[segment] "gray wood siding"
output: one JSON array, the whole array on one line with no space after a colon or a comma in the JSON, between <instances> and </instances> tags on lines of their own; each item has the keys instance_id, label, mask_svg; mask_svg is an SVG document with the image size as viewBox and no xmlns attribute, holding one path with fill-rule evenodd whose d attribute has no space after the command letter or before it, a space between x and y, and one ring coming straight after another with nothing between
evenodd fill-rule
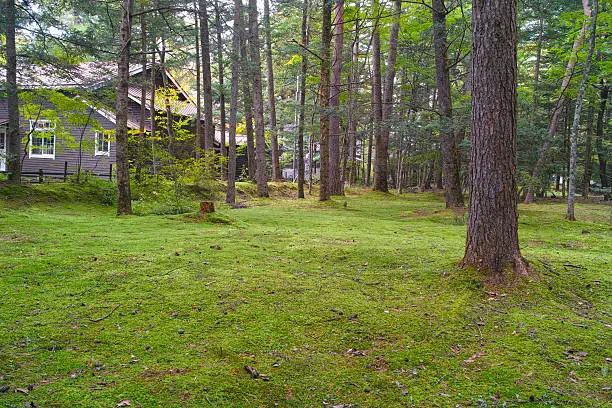
<instances>
[{"instance_id":1,"label":"gray wood siding","mask_svg":"<svg viewBox=\"0 0 612 408\"><path fill-rule=\"evenodd\" d=\"M75 127L71 129L70 133L74 141L70 141L71 145L78 144L82 134L83 148L79 149L78 146L67 147L68 142L57 137L55 149L55 158L29 157L29 145L27 149L23 140L29 133L29 121L20 116L20 132L22 139L22 150L23 172L38 172L41 168L44 173L63 173L65 164L68 163L68 173L77 173L80 158L82 172L90 172L94 174L107 177L110 169L110 165L116 163L116 153L115 142L111 142L110 149L110 156L94 154L94 132L88 125L83 133L83 127ZM92 118L97 120L104 129L111 130L115 128L115 124L97 112L93 112ZM0 120L7 118L7 99L0 99Z\"/></svg>"},{"instance_id":2,"label":"gray wood siding","mask_svg":"<svg viewBox=\"0 0 612 408\"><path fill-rule=\"evenodd\" d=\"M55 173L64 171L65 162L68 162L68 173L77 173L80 160L81 164L81 171L106 176L109 174L110 165L116 163L116 152L115 143L111 141L110 152L110 156L94 154L94 134L92 128L88 125L83 133L83 127L76 127L71 130L71 135L74 139L71 144L78 143L82 136L83 146L80 150L77 146L69 147L59 137L56 141L55 159L50 158L28 157L29 153L25 151L22 171L27 172L39 171L40 168L45 172L51 172ZM115 128L114 124L103 116L94 111L92 117L96 119L104 129L110 130ZM29 123L25 121L24 126L21 126L22 136L26 136L29 131Z\"/></svg>"}]
</instances>

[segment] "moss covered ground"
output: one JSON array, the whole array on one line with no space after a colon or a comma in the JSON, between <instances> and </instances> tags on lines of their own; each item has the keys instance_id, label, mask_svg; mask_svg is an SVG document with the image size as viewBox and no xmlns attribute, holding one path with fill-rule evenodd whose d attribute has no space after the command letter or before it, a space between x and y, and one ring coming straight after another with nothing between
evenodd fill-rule
<instances>
[{"instance_id":1,"label":"moss covered ground","mask_svg":"<svg viewBox=\"0 0 612 408\"><path fill-rule=\"evenodd\" d=\"M191 215L116 217L112 207L43 192L44 198L31 187L25 193L5 189L0 199L0 383L0 406L79 407L150 407L302 407L609 406L612 397L611 206L578 203L576 223L564 220L565 203L552 201L520 207L520 246L531 267L531 275L504 287L486 287L478 271L458 269L465 242L465 215L446 210L439 194L385 195L358 190L323 204L311 199L280 198L248 201L245 208L230 209L217 201L217 215L203 220ZM293 194L287 186L277 188L286 196Z\"/></svg>"}]
</instances>

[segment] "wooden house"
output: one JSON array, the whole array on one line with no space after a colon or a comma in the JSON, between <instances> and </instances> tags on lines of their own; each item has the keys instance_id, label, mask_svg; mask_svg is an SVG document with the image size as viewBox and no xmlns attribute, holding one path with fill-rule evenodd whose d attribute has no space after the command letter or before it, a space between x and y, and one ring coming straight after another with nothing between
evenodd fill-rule
<instances>
[{"instance_id":1,"label":"wooden house","mask_svg":"<svg viewBox=\"0 0 612 408\"><path fill-rule=\"evenodd\" d=\"M19 69L18 84L20 91L20 133L22 137L22 171L24 176L37 176L41 175L60 177L79 172L88 172L99 176L110 177L115 160L114 131L115 127L114 94L117 63L83 63L66 69L31 66ZM164 77L158 66L155 72L155 87L165 86L174 90L172 99L155 100L155 110L158 116L170 111L172 116L189 119L189 126L195 132L196 105L187 93L167 70ZM128 118L128 127L135 131L141 128L141 105L143 93L143 80L151 81L151 65L144 72L141 66L134 65L130 71ZM8 116L7 99L0 96L0 171L5 171L6 139ZM143 129L151 131L151 91L145 87L144 97L145 103ZM5 74L0 71L0 78Z\"/></svg>"}]
</instances>

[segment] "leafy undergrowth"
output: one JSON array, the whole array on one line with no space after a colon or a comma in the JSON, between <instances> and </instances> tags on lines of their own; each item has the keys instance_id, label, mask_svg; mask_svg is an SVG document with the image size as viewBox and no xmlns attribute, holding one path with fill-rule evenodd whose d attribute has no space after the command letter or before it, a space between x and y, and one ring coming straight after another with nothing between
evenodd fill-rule
<instances>
[{"instance_id":1,"label":"leafy undergrowth","mask_svg":"<svg viewBox=\"0 0 612 408\"><path fill-rule=\"evenodd\" d=\"M21 407L32 402L40 406L113 407L126 400L133 406L220 407L251 407L548 406L602 406L610 402L611 335L610 206L578 204L576 223L563 220L565 205L553 203L520 206L520 245L533 270L530 277L503 289L484 287L477 271L457 270L465 242L465 214L446 211L439 196L431 194L386 195L360 192L322 204L312 200L263 199L246 208L232 209L217 202L217 218L195 222L184 216L114 217L114 208L82 203L33 204L22 209L5 204L0 217L0 384L11 388L0 394L2 406Z\"/></svg>"}]
</instances>

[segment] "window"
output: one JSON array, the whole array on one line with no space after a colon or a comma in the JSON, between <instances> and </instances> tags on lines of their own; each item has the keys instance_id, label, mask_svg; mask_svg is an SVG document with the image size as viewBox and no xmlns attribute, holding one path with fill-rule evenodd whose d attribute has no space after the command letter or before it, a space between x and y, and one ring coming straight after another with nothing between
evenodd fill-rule
<instances>
[{"instance_id":1,"label":"window","mask_svg":"<svg viewBox=\"0 0 612 408\"><path fill-rule=\"evenodd\" d=\"M55 136L54 132L55 126L50 120L30 120L30 140L29 157L33 157L50 158L55 159Z\"/></svg>"},{"instance_id":2,"label":"window","mask_svg":"<svg viewBox=\"0 0 612 408\"><path fill-rule=\"evenodd\" d=\"M103 155L110 156L110 142L109 137L102 132L98 131L94 131L95 145L95 156Z\"/></svg>"}]
</instances>

